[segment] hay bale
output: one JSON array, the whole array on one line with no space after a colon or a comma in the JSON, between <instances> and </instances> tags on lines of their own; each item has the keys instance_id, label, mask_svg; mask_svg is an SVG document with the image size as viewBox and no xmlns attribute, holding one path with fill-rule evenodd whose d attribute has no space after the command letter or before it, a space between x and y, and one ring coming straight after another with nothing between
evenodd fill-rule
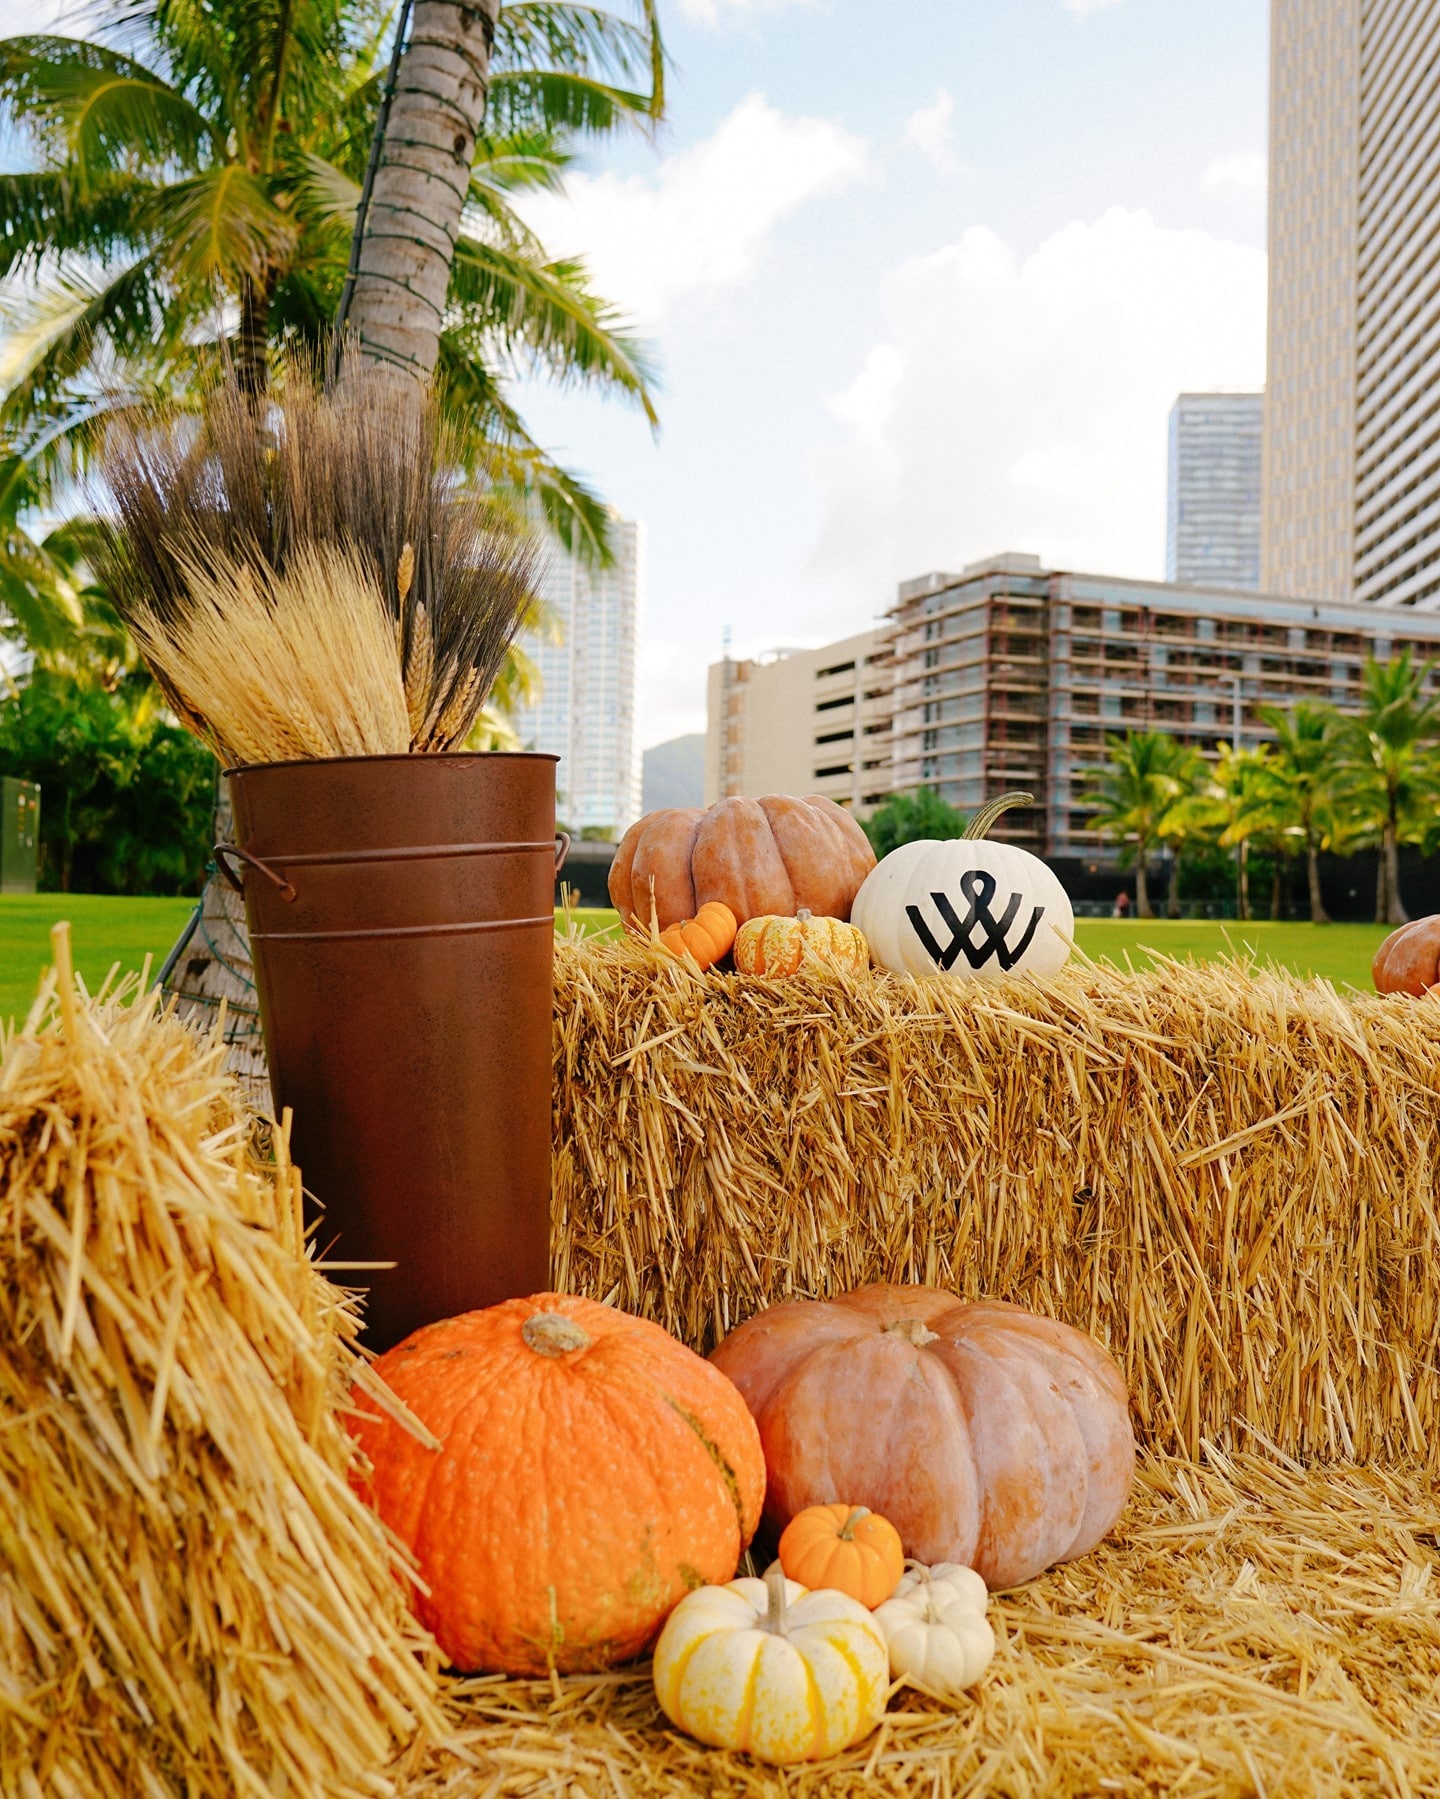
<instances>
[{"instance_id":1,"label":"hay bale","mask_svg":"<svg viewBox=\"0 0 1440 1799\"><path fill-rule=\"evenodd\" d=\"M1202 1465L1153 1456L1142 1462L1135 1495L1115 1533L1090 1554L992 1602L998 1655L980 1688L953 1708L901 1688L879 1730L853 1750L814 1767L779 1772L698 1744L668 1727L655 1704L647 1667L548 1683L477 1679L455 1687L469 1768L448 1752L431 1757L406 1799L488 1799L533 1794L678 1799L701 1793L720 1799L874 1799L875 1794L1059 1799L1183 1792L1187 1799L1354 1799L1440 1793L1440 1503L1423 1483L1364 1468L1331 1475L1287 1468L1269 1458L1207 1456Z\"/></svg>"},{"instance_id":2,"label":"hay bale","mask_svg":"<svg viewBox=\"0 0 1440 1799\"><path fill-rule=\"evenodd\" d=\"M1145 973L1074 965L1046 986L800 976L785 983L695 972L635 945L565 943L556 954L555 1283L653 1318L701 1351L766 1304L887 1278L1014 1300L1096 1334L1124 1366L1143 1440L1193 1458L1204 1441L1239 1450L1267 1445L1302 1460L1440 1467L1440 1214L1440 1004L1396 998L1342 999L1330 985L1244 967L1167 964Z\"/></svg>"},{"instance_id":3,"label":"hay bale","mask_svg":"<svg viewBox=\"0 0 1440 1799\"><path fill-rule=\"evenodd\" d=\"M354 1317L305 1252L298 1181L279 1136L277 1162L256 1165L219 1034L206 1041L143 1002L86 1007L62 981L63 1019L41 1027L38 1010L0 1056L0 1727L0 1791L25 1798L394 1793L387 1763L444 1735L432 1643L410 1619L392 1545L347 1481L356 1456L338 1413L357 1371Z\"/></svg>"}]
</instances>

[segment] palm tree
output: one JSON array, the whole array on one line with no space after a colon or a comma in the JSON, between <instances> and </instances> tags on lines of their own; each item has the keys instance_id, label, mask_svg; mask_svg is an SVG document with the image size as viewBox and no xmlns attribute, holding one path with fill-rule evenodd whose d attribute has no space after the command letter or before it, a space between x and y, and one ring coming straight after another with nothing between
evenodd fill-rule
<instances>
[{"instance_id":1,"label":"palm tree","mask_svg":"<svg viewBox=\"0 0 1440 1799\"><path fill-rule=\"evenodd\" d=\"M1304 854L1306 860L1309 915L1313 923L1330 923L1319 887L1319 854L1335 842L1339 719L1330 708L1303 700L1290 707L1262 707L1259 719L1276 734L1260 782L1276 815L1282 854Z\"/></svg>"},{"instance_id":2,"label":"palm tree","mask_svg":"<svg viewBox=\"0 0 1440 1799\"><path fill-rule=\"evenodd\" d=\"M1440 734L1440 698L1425 691L1434 663L1415 664L1408 651L1384 664L1370 657L1364 667L1361 711L1342 720L1337 734L1339 793L1356 826L1379 841L1380 862L1377 880L1376 922L1398 925L1408 920L1399 891L1399 845L1423 836L1435 810L1435 794L1440 781L1436 747Z\"/></svg>"},{"instance_id":3,"label":"palm tree","mask_svg":"<svg viewBox=\"0 0 1440 1799\"><path fill-rule=\"evenodd\" d=\"M1136 869L1136 914L1143 919L1154 917L1148 894L1147 862L1155 847L1182 828L1176 806L1191 789L1197 758L1177 740L1162 733L1128 731L1124 736L1108 735L1104 743L1111 759L1099 773L1084 802L1094 808L1092 823L1102 836L1116 840L1121 846L1122 864L1133 857Z\"/></svg>"},{"instance_id":4,"label":"palm tree","mask_svg":"<svg viewBox=\"0 0 1440 1799\"><path fill-rule=\"evenodd\" d=\"M1249 854L1252 843L1274 844L1281 828L1276 806L1269 747L1261 746L1236 750L1230 743L1218 743L1215 763L1209 766L1200 806L1224 847L1237 849L1237 907L1240 920L1252 918L1249 883Z\"/></svg>"},{"instance_id":5,"label":"palm tree","mask_svg":"<svg viewBox=\"0 0 1440 1799\"><path fill-rule=\"evenodd\" d=\"M28 441L44 438L50 467L82 459L109 412L138 398L194 393L223 339L242 383L262 389L270 343L323 344L341 292L360 187L380 97L388 16L370 0L105 0L99 42L38 35L0 41L0 112L32 165L0 177L0 277L19 287L0 369L5 423ZM525 191L559 186L568 163L567 135L652 124L664 94L621 84L660 53L652 22L631 25L596 8L553 0L513 0L497 22L489 131L463 133L464 159L445 241L449 288L435 317L438 382L500 483L539 494L549 522L571 549L605 555L606 515L595 494L551 461L529 435L506 393L506 371L536 372L620 394L655 418L647 356L575 262L549 260L514 208ZM410 46L418 80L431 13L479 19L479 9L421 4ZM461 141L452 119L446 146Z\"/></svg>"}]
</instances>

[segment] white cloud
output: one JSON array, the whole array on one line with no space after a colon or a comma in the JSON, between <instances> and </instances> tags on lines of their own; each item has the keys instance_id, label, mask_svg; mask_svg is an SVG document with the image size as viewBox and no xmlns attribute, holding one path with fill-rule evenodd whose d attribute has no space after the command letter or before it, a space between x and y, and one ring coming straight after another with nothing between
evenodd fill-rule
<instances>
[{"instance_id":1,"label":"white cloud","mask_svg":"<svg viewBox=\"0 0 1440 1799\"><path fill-rule=\"evenodd\" d=\"M1267 163L1263 153L1256 151L1243 151L1221 155L1211 159L1202 173L1199 184L1202 191L1211 194L1233 192L1245 197L1263 197L1267 186Z\"/></svg>"},{"instance_id":2,"label":"white cloud","mask_svg":"<svg viewBox=\"0 0 1440 1799\"><path fill-rule=\"evenodd\" d=\"M786 116L753 93L704 141L664 159L652 178L578 174L568 178L564 196L538 195L526 204L526 216L553 254L585 254L598 291L644 321L655 322L681 293L734 285L752 274L777 223L797 208L862 176L868 163L866 143L830 121Z\"/></svg>"},{"instance_id":3,"label":"white cloud","mask_svg":"<svg viewBox=\"0 0 1440 1799\"><path fill-rule=\"evenodd\" d=\"M825 507L815 563L852 601L884 606L897 581L1005 549L1034 551L1057 567L1154 577L1163 568L1167 414L1179 390L1259 386L1263 380L1266 263L1262 253L1194 230L1162 230L1147 213L1112 209L1094 223L1072 223L1022 259L990 229L972 228L957 243L899 266L885 284L889 339L874 346L852 382L830 402L838 437L818 457Z\"/></svg>"},{"instance_id":4,"label":"white cloud","mask_svg":"<svg viewBox=\"0 0 1440 1799\"><path fill-rule=\"evenodd\" d=\"M1062 6L1078 21L1082 21L1092 14L1120 4L1122 0L1062 0Z\"/></svg>"},{"instance_id":5,"label":"white cloud","mask_svg":"<svg viewBox=\"0 0 1440 1799\"><path fill-rule=\"evenodd\" d=\"M959 166L953 148L952 122L954 111L953 97L942 88L931 106L917 110L906 119L901 141L904 146L915 149L942 172L951 173Z\"/></svg>"}]
</instances>

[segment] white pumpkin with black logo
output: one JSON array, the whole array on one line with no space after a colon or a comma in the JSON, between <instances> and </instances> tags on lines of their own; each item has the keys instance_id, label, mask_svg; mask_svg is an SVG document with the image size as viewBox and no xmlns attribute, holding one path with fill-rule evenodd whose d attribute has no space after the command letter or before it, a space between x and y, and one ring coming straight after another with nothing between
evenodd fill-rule
<instances>
[{"instance_id":1,"label":"white pumpkin with black logo","mask_svg":"<svg viewBox=\"0 0 1440 1799\"><path fill-rule=\"evenodd\" d=\"M924 840L902 845L883 858L865 879L852 905L851 922L864 934L876 965L897 973L991 980L1022 974L1045 977L1057 973L1069 957L1074 933L1073 909L1056 875L1042 860L1014 846L985 840L983 833L1008 807L1033 802L1027 794L1008 794L980 809L960 840Z\"/></svg>"}]
</instances>

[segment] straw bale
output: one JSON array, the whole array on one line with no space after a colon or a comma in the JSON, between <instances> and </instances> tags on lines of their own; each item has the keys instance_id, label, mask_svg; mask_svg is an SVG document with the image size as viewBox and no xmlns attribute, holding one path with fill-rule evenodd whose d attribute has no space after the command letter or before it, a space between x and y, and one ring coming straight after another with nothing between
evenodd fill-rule
<instances>
[{"instance_id":1,"label":"straw bale","mask_svg":"<svg viewBox=\"0 0 1440 1799\"><path fill-rule=\"evenodd\" d=\"M19 1799L392 1794L409 1762L383 1772L399 1753L417 1755L444 1733L433 1645L409 1616L395 1548L348 1484L356 1454L338 1414L358 1370L353 1313L308 1256L301 1223L299 1178L276 1131L274 1161L257 1163L218 1032L206 1040L145 1002L83 1005L62 976L60 1020L37 1011L0 1054L0 1790Z\"/></svg>"},{"instance_id":2,"label":"straw bale","mask_svg":"<svg viewBox=\"0 0 1440 1799\"><path fill-rule=\"evenodd\" d=\"M766 1304L887 1278L1012 1300L1090 1331L1112 1348L1127 1375L1141 1438L1156 1449L1194 1457L1205 1440L1232 1451L1270 1447L1301 1460L1440 1467L1440 1215L1440 1005L1429 999L1341 997L1330 985L1243 966L1164 964L1147 973L1074 965L1045 986L802 974L786 982L697 972L641 945L566 942L556 952L555 1283L653 1318L700 1351Z\"/></svg>"},{"instance_id":3,"label":"straw bale","mask_svg":"<svg viewBox=\"0 0 1440 1799\"><path fill-rule=\"evenodd\" d=\"M407 1790L407 1799L475 1799L540 1793L613 1799L676 1799L701 1793L723 1799L961 1795L1041 1799L1184 1792L1186 1799L1338 1799L1440 1792L1440 1503L1427 1483L1379 1470L1305 1471L1262 1457L1206 1456L1203 1465L1153 1455L1142 1462L1136 1494L1115 1533L1093 1553L991 1603L999 1643L995 1663L974 1695L952 1707L901 1685L878 1732L841 1758L782 1773L697 1744L667 1726L655 1703L647 1667L541 1683L485 1679L457 1683L453 1693L463 1716L456 1740L472 1761L436 1753Z\"/></svg>"}]
</instances>

